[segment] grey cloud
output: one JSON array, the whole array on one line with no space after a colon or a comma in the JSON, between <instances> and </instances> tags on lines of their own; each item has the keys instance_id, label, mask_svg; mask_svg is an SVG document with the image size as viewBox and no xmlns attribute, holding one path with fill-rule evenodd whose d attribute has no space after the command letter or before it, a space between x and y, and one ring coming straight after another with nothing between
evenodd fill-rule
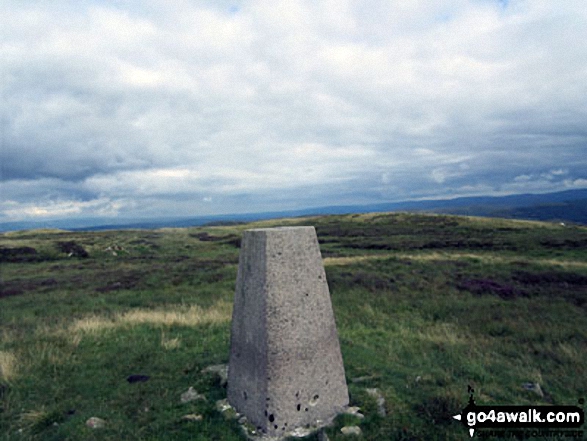
<instances>
[{"instance_id":1,"label":"grey cloud","mask_svg":"<svg viewBox=\"0 0 587 441\"><path fill-rule=\"evenodd\" d=\"M414 2L328 2L284 1L173 3L150 0L135 6L94 2L56 2L50 6L7 1L0 8L0 54L3 58L0 114L3 129L0 186L12 205L11 217L17 215L19 207L61 201L50 209L73 214L75 203L84 203L82 211L167 212L278 209L299 204L315 205L372 202L464 193L562 189L569 185L584 185L587 153L587 74L583 66L587 53L587 12L575 2L517 1L452 1L437 5ZM556 169L568 170L566 176L543 177ZM522 174L531 177L526 182L514 179ZM26 193L15 190L26 181Z\"/></svg>"}]
</instances>

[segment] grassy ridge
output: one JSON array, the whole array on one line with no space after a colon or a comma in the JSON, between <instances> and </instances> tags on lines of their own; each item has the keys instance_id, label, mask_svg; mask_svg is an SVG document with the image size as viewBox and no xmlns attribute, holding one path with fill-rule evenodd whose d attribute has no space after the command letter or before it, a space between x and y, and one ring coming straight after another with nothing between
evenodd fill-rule
<instances>
[{"instance_id":1,"label":"grassy ridge","mask_svg":"<svg viewBox=\"0 0 587 441\"><path fill-rule=\"evenodd\" d=\"M450 418L467 404L467 384L475 387L478 404L574 404L587 392L587 228L532 222L397 213L314 217L224 227L75 233L59 231L37 231L0 234L1 269L0 302L0 440L25 439L242 439L237 424L226 420L214 408L215 401L226 396L215 375L200 372L207 366L228 361L230 317L241 231L252 226L313 225L317 228L335 312L352 403L361 407L367 416L361 424L365 439L463 439L465 429ZM366 391L367 387L378 387L386 399L387 417L378 416L375 401ZM182 405L178 397L191 386L207 398ZM106 429L92 430L84 422L93 415L107 420ZM342 439L339 429L350 417L343 417L327 432L331 440ZM125 379L132 374L150 375L149 382L129 384ZM544 396L523 389L522 383L540 383ZM188 414L203 415L201 422L181 418Z\"/></svg>"}]
</instances>

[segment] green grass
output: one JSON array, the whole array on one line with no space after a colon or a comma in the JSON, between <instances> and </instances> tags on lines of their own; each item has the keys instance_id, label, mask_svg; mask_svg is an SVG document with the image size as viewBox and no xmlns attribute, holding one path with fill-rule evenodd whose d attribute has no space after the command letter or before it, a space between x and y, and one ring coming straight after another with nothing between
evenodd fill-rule
<instances>
[{"instance_id":1,"label":"green grass","mask_svg":"<svg viewBox=\"0 0 587 441\"><path fill-rule=\"evenodd\" d=\"M143 231L71 232L44 230L1 234L0 241L1 258L0 289L0 440L75 440L244 439L236 423L225 419L214 407L227 393L214 375L201 372L206 366L227 362L232 301L238 262L238 239L243 229L260 226L316 225L335 312L352 405L361 406L365 420L342 415L327 432L331 440L343 439L339 428L346 423L359 424L366 440L465 440L465 429L451 418L467 404L467 385L475 387L477 404L576 404L587 392L587 228L535 222L404 213L352 215L289 219L234 226ZM387 417L378 416L375 400L365 390L369 387L378 387L386 400ZM87 258L66 255L58 243L74 241L90 254ZM192 386L207 399L181 404L180 396ZM92 415L108 421L104 429L92 430L84 424ZM525 382L538 382L545 393L543 398L520 387ZM125 379L132 374L150 375L150 381L130 384ZM202 414L200 422L181 419L188 414Z\"/></svg>"}]
</instances>

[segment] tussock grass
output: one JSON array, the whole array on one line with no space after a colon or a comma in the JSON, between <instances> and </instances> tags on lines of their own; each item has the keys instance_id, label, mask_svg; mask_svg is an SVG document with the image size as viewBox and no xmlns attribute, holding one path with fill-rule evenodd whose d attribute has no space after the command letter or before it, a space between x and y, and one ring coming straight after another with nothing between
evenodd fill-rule
<instances>
[{"instance_id":1,"label":"tussock grass","mask_svg":"<svg viewBox=\"0 0 587 441\"><path fill-rule=\"evenodd\" d=\"M20 415L20 421L22 426L27 427L31 427L37 425L43 421L46 420L49 414L49 413L44 406L39 409L35 410L31 410L24 412Z\"/></svg>"},{"instance_id":2,"label":"tussock grass","mask_svg":"<svg viewBox=\"0 0 587 441\"><path fill-rule=\"evenodd\" d=\"M238 226L238 228L242 230L252 228L270 228L280 226L288 226L309 225L313 225L315 221L319 216L305 216L307 217L285 218L281 219L265 220L256 221L245 225Z\"/></svg>"},{"instance_id":3,"label":"tussock grass","mask_svg":"<svg viewBox=\"0 0 587 441\"><path fill-rule=\"evenodd\" d=\"M452 345L457 344L466 343L467 338L454 324L448 323L435 323L433 325L417 331L416 335L419 339L439 344L447 344Z\"/></svg>"},{"instance_id":4,"label":"tussock grass","mask_svg":"<svg viewBox=\"0 0 587 441\"><path fill-rule=\"evenodd\" d=\"M560 267L565 269L580 268L587 268L587 262L574 260L562 259L548 259L535 257L522 260L517 256L505 256L489 252L481 253L441 252L420 252L416 253L393 253L362 255L343 257L326 257L323 260L325 266L348 266L363 262L378 261L393 258L424 262L445 261L455 261L474 260L484 264L493 264L530 263L538 265Z\"/></svg>"},{"instance_id":5,"label":"tussock grass","mask_svg":"<svg viewBox=\"0 0 587 441\"><path fill-rule=\"evenodd\" d=\"M17 375L17 368L18 368L16 356L12 352L6 351L0 351L0 379L9 382L14 379Z\"/></svg>"},{"instance_id":6,"label":"tussock grass","mask_svg":"<svg viewBox=\"0 0 587 441\"><path fill-rule=\"evenodd\" d=\"M6 344L12 343L16 338L16 337L13 332L9 331L8 329L4 329L0 334L0 342Z\"/></svg>"},{"instance_id":7,"label":"tussock grass","mask_svg":"<svg viewBox=\"0 0 587 441\"><path fill-rule=\"evenodd\" d=\"M78 319L68 326L68 332L76 334L81 333L95 333L140 325L150 325L163 327L180 326L192 327L204 324L215 324L226 323L231 319L232 309L232 304L225 301L220 301L208 309L204 309L196 305L188 307L178 307L174 309L159 309L151 310L142 308L116 314L111 318L100 315L93 315Z\"/></svg>"},{"instance_id":8,"label":"tussock grass","mask_svg":"<svg viewBox=\"0 0 587 441\"><path fill-rule=\"evenodd\" d=\"M36 236L42 234L57 234L66 233L69 231L64 229L52 228L37 228L39 229L34 229L23 231L10 232L2 233L7 235L22 236Z\"/></svg>"},{"instance_id":9,"label":"tussock grass","mask_svg":"<svg viewBox=\"0 0 587 441\"><path fill-rule=\"evenodd\" d=\"M60 341L38 341L32 348L27 359L33 364L39 364L47 366L61 366L68 363L70 361L73 354L72 348L62 345Z\"/></svg>"},{"instance_id":10,"label":"tussock grass","mask_svg":"<svg viewBox=\"0 0 587 441\"><path fill-rule=\"evenodd\" d=\"M161 345L164 349L169 350L176 349L180 347L181 345L181 339L178 337L171 338L167 337L165 333L163 332L162 331L161 338Z\"/></svg>"},{"instance_id":11,"label":"tussock grass","mask_svg":"<svg viewBox=\"0 0 587 441\"><path fill-rule=\"evenodd\" d=\"M362 262L368 261L388 259L392 255L356 255L358 256L340 257L327 257L323 259L324 266L346 266L351 265Z\"/></svg>"},{"instance_id":12,"label":"tussock grass","mask_svg":"<svg viewBox=\"0 0 587 441\"><path fill-rule=\"evenodd\" d=\"M71 334L70 337L70 344L75 348L77 348L80 344L82 340L82 334L78 333L79 334Z\"/></svg>"},{"instance_id":13,"label":"tussock grass","mask_svg":"<svg viewBox=\"0 0 587 441\"><path fill-rule=\"evenodd\" d=\"M488 217L472 216L467 216L449 215L445 217L451 217L459 219L465 219L477 225L487 225L493 227L498 227L517 228L521 229L528 228L555 229L559 229L562 227L557 223L553 223L533 220L513 219L505 219Z\"/></svg>"},{"instance_id":14,"label":"tussock grass","mask_svg":"<svg viewBox=\"0 0 587 441\"><path fill-rule=\"evenodd\" d=\"M581 268L587 268L587 262L575 261L564 260L550 259L536 259L531 262L541 265L550 266L559 266L566 269Z\"/></svg>"},{"instance_id":15,"label":"tussock grass","mask_svg":"<svg viewBox=\"0 0 587 441\"><path fill-rule=\"evenodd\" d=\"M520 263L520 262L529 263L546 266L556 266L564 268L587 268L587 262L581 261L561 259L547 259L536 257L522 259L518 256L505 256L489 252L483 253L442 252L429 252L425 253L401 253L394 255L399 258L420 261L448 261L475 260L485 264L510 264L515 262ZM365 261L380 256L360 256L366 257Z\"/></svg>"}]
</instances>

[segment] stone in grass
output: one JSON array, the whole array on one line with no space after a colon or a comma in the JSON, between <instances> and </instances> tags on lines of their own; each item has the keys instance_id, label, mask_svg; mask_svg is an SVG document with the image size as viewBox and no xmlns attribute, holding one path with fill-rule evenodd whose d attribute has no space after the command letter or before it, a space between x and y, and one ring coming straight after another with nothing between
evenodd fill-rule
<instances>
[{"instance_id":1,"label":"stone in grass","mask_svg":"<svg viewBox=\"0 0 587 441\"><path fill-rule=\"evenodd\" d=\"M358 411L360 411L360 408L356 406L352 406L345 409L344 414L354 416L360 419L364 419L364 415Z\"/></svg>"},{"instance_id":2,"label":"stone in grass","mask_svg":"<svg viewBox=\"0 0 587 441\"><path fill-rule=\"evenodd\" d=\"M223 413L227 411L233 407L229 404L227 399L223 399L216 402L216 409L221 412Z\"/></svg>"},{"instance_id":3,"label":"stone in grass","mask_svg":"<svg viewBox=\"0 0 587 441\"><path fill-rule=\"evenodd\" d=\"M203 419L202 415L196 414L189 414L182 416L181 420L194 421L200 421Z\"/></svg>"},{"instance_id":4,"label":"stone in grass","mask_svg":"<svg viewBox=\"0 0 587 441\"><path fill-rule=\"evenodd\" d=\"M367 388L366 391L371 397L375 398L378 410L378 414L382 417L386 417L385 400L378 388Z\"/></svg>"},{"instance_id":5,"label":"stone in grass","mask_svg":"<svg viewBox=\"0 0 587 441\"><path fill-rule=\"evenodd\" d=\"M105 427L106 425L106 421L100 418L96 417L90 417L86 422L86 426L93 429L101 429Z\"/></svg>"},{"instance_id":6,"label":"stone in grass","mask_svg":"<svg viewBox=\"0 0 587 441\"><path fill-rule=\"evenodd\" d=\"M346 426L342 428L341 429L341 433L346 436L352 436L350 435L360 436L362 433L360 427L356 426Z\"/></svg>"},{"instance_id":7,"label":"stone in grass","mask_svg":"<svg viewBox=\"0 0 587 441\"><path fill-rule=\"evenodd\" d=\"M297 427L288 434L292 436L292 437L297 438L302 438L306 437L311 434L314 430L313 428L309 427Z\"/></svg>"},{"instance_id":8,"label":"stone in grass","mask_svg":"<svg viewBox=\"0 0 587 441\"><path fill-rule=\"evenodd\" d=\"M236 411L229 403L227 399L223 399L216 402L215 406L218 411L221 412L225 419L229 420L238 418L241 416Z\"/></svg>"},{"instance_id":9,"label":"stone in grass","mask_svg":"<svg viewBox=\"0 0 587 441\"><path fill-rule=\"evenodd\" d=\"M181 403L186 403L197 400L205 400L205 396L198 393L193 387L189 387L189 389L180 396Z\"/></svg>"},{"instance_id":10,"label":"stone in grass","mask_svg":"<svg viewBox=\"0 0 587 441\"><path fill-rule=\"evenodd\" d=\"M205 373L210 373L215 374L219 377L220 381L220 386L222 387L226 386L228 377L228 364L219 364L217 365L212 365L205 368L200 372Z\"/></svg>"}]
</instances>

